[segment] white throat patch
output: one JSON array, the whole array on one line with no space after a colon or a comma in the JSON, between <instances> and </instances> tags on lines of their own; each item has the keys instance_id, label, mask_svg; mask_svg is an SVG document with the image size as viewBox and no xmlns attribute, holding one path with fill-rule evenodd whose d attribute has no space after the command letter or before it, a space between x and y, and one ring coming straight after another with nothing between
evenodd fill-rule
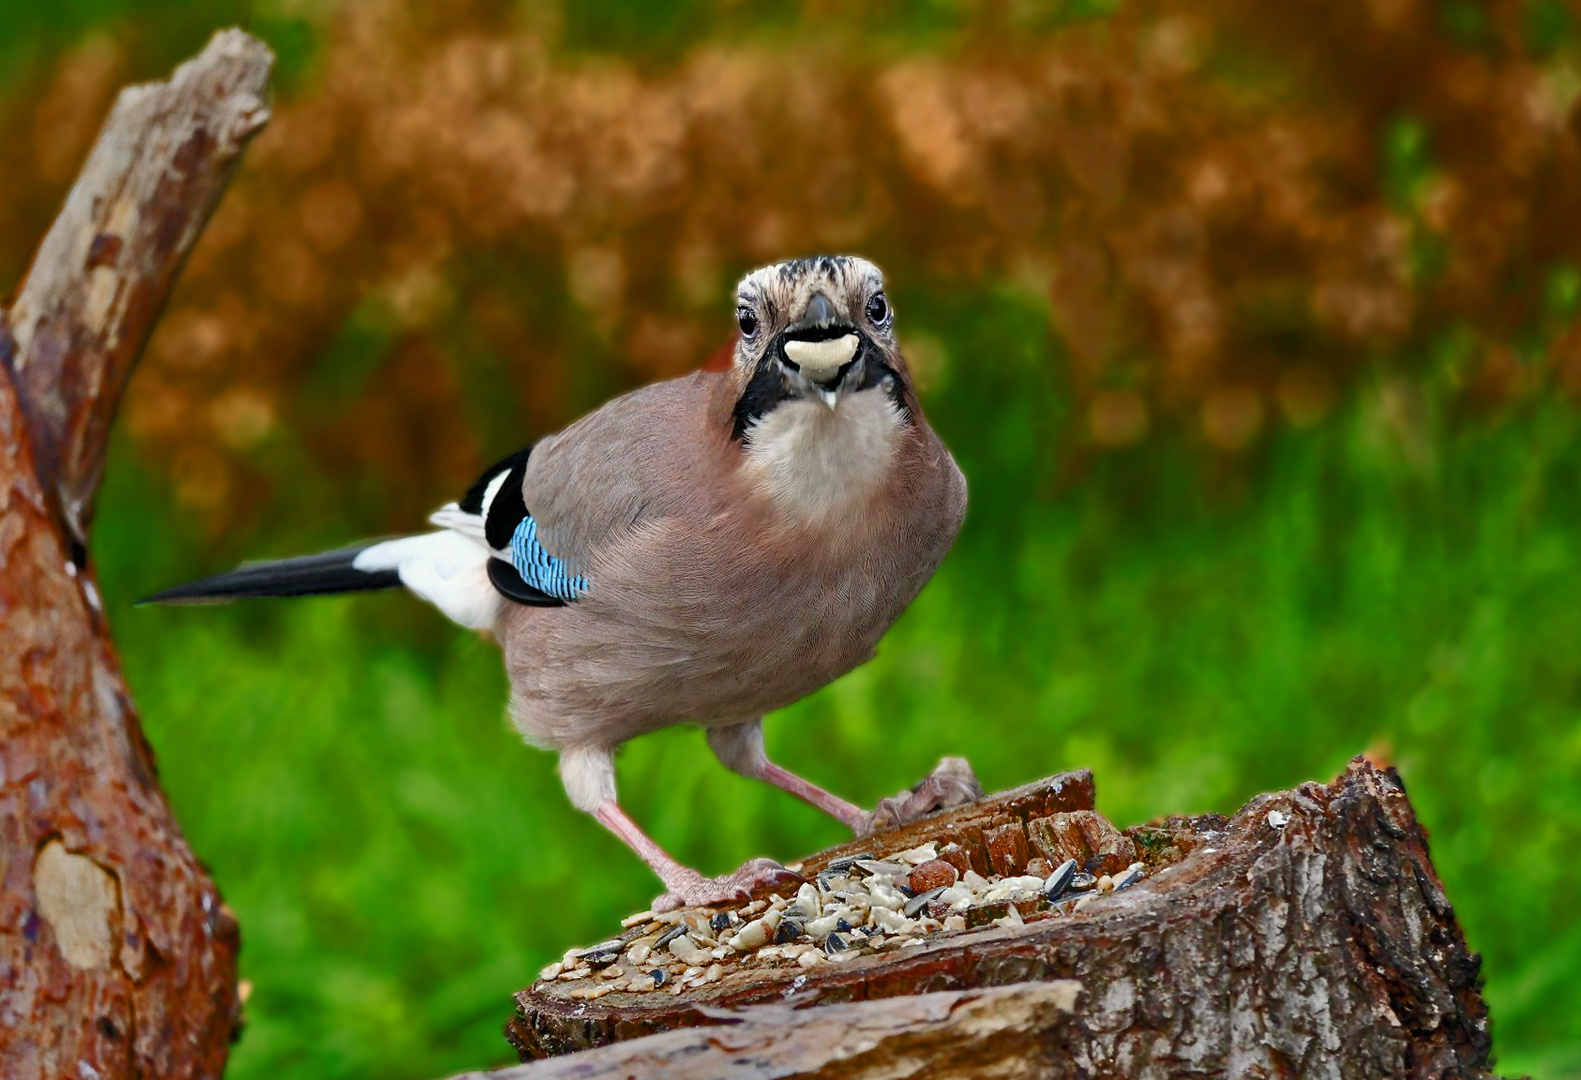
<instances>
[{"instance_id":1,"label":"white throat patch","mask_svg":"<svg viewBox=\"0 0 1581 1080\"><path fill-rule=\"evenodd\" d=\"M903 425L902 415L884 392L874 388L845 395L834 410L817 400L803 399L784 402L748 428L744 469L750 479L782 509L803 518L816 519L868 499L889 473Z\"/></svg>"}]
</instances>

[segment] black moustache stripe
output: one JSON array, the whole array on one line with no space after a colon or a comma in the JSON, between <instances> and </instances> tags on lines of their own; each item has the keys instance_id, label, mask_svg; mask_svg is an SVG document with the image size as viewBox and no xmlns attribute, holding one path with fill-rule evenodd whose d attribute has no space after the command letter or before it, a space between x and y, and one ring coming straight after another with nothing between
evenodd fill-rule
<instances>
[{"instance_id":1,"label":"black moustache stripe","mask_svg":"<svg viewBox=\"0 0 1581 1080\"><path fill-rule=\"evenodd\" d=\"M904 423L909 426L913 424L913 417L906 399L904 382L896 370L875 355L869 357L859 389L882 388L900 415Z\"/></svg>"},{"instance_id":2,"label":"black moustache stripe","mask_svg":"<svg viewBox=\"0 0 1581 1080\"><path fill-rule=\"evenodd\" d=\"M788 396L788 382L778 363L766 356L758 365L733 410L732 440L743 441L747 430Z\"/></svg>"},{"instance_id":3,"label":"black moustache stripe","mask_svg":"<svg viewBox=\"0 0 1581 1080\"><path fill-rule=\"evenodd\" d=\"M792 396L787 378L779 364L770 356L760 361L733 410L732 440L744 441L748 429L784 401ZM866 361L862 380L852 390L882 389L908 426L913 423L912 413L906 399L905 384L898 371L884 360L881 352L864 340L859 354L842 369L841 378L864 355Z\"/></svg>"}]
</instances>

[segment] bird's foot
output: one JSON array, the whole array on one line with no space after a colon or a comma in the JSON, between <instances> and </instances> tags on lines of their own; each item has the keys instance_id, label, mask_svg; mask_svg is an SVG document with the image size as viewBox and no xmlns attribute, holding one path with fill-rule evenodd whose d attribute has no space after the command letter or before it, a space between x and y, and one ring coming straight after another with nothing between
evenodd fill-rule
<instances>
[{"instance_id":1,"label":"bird's foot","mask_svg":"<svg viewBox=\"0 0 1581 1080\"><path fill-rule=\"evenodd\" d=\"M931 813L968 804L983 797L984 792L968 762L963 758L951 757L943 759L933 773L906 792L881 800L878 805L854 831L859 837L893 829L909 824Z\"/></svg>"},{"instance_id":2,"label":"bird's foot","mask_svg":"<svg viewBox=\"0 0 1581 1080\"><path fill-rule=\"evenodd\" d=\"M756 889L802 882L806 880L771 859L753 859L731 874L709 879L694 871L684 869L667 881L670 891L657 898L652 905L652 911L660 912L695 906L702 906L748 900Z\"/></svg>"}]
</instances>

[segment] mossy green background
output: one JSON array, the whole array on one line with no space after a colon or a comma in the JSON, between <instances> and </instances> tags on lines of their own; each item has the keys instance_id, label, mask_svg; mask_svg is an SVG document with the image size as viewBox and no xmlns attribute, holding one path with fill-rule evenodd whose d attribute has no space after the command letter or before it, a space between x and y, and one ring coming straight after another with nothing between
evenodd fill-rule
<instances>
[{"instance_id":1,"label":"mossy green background","mask_svg":"<svg viewBox=\"0 0 1581 1080\"><path fill-rule=\"evenodd\" d=\"M1168 813L1231 812L1253 794L1335 775L1353 754L1375 747L1398 764L1471 947L1482 953L1502 1072L1581 1077L1581 861L1581 415L1557 399L1449 422L1429 379L1421 430L1408 440L1385 418L1386 368L1364 378L1319 426L1283 432L1233 468L1168 435L1067 468L1071 410L1042 299L1000 281L938 294L897 268L896 304L905 328L928 335L942 355L925 406L969 477L972 508L955 552L868 665L768 722L769 751L787 766L863 804L907 786L946 754L966 754L991 789L1080 765L1096 771L1101 810L1123 825ZM164 475L117 442L92 543L109 615L165 786L190 840L241 921L243 975L254 987L230 1076L426 1077L511 1059L499 1033L514 991L569 945L597 940L657 890L647 870L562 796L551 756L524 746L504 719L505 682L493 647L400 594L183 610L132 607L136 595L223 566L242 541L214 544L176 507ZM758 854L789 858L843 838L838 827L788 797L725 772L690 728L636 741L619 758L621 796L633 815L679 858L716 873ZM363 523L306 476L280 490L245 547L261 556L344 544ZM11 4L0 22L12 59L105 20L140 21L106 2L59 25ZM598 24L631 49L687 31L684 16L645 28L625 5L601 4ZM197 4L169 6L173 29L155 71L200 42L216 13ZM278 26L288 80L311 53L311 34L287 18ZM1409 121L1382 152L1409 164ZM622 374L594 370L588 384L619 385ZM917 18L923 35L945 4ZM273 450L297 469L298 447Z\"/></svg>"}]
</instances>

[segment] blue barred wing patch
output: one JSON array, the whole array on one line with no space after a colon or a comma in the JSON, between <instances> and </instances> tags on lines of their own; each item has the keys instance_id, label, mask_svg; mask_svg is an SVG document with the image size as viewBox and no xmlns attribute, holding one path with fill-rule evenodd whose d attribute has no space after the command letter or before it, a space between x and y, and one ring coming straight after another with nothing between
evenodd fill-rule
<instances>
[{"instance_id":1,"label":"blue barred wing patch","mask_svg":"<svg viewBox=\"0 0 1581 1080\"><path fill-rule=\"evenodd\" d=\"M538 539L538 525L531 516L527 516L517 525L510 542L511 564L527 584L551 597L564 601L574 601L591 590L584 575L572 575L566 563L550 554Z\"/></svg>"}]
</instances>

